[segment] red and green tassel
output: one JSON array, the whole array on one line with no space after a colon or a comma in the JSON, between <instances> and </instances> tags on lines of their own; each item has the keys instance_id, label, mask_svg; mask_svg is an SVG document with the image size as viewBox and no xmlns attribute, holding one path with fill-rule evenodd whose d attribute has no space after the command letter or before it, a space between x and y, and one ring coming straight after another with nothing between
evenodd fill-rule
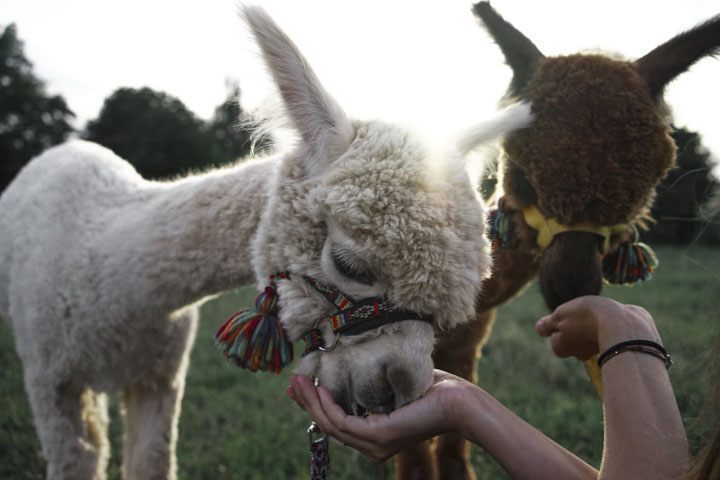
<instances>
[{"instance_id":1,"label":"red and green tassel","mask_svg":"<svg viewBox=\"0 0 720 480\"><path fill-rule=\"evenodd\" d=\"M498 208L491 210L488 215L488 236L494 248L510 249L515 247L513 239L513 224L511 218L499 206Z\"/></svg>"},{"instance_id":2,"label":"red and green tassel","mask_svg":"<svg viewBox=\"0 0 720 480\"><path fill-rule=\"evenodd\" d=\"M236 365L244 369L248 369L254 372L260 370L273 372L279 374L285 366L289 365L293 359L293 345L288 340L278 318L277 295L276 286L274 280L276 276L271 276L271 284L255 298L255 310L243 310L232 315L217 331L214 337L216 347L224 352L226 357L235 361Z\"/></svg>"},{"instance_id":3,"label":"red and green tassel","mask_svg":"<svg viewBox=\"0 0 720 480\"><path fill-rule=\"evenodd\" d=\"M631 285L636 282L650 279L654 270L659 264L658 259L650 247L646 244L638 241L639 235L636 228L632 226L634 238L633 242L622 243L614 253L605 255L602 260L603 274L606 283L618 285Z\"/></svg>"}]
</instances>

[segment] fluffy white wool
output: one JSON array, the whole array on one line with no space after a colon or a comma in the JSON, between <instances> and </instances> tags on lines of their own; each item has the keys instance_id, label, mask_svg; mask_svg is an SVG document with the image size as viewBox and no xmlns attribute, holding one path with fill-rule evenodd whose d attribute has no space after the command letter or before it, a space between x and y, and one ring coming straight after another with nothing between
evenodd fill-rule
<instances>
[{"instance_id":1,"label":"fluffy white wool","mask_svg":"<svg viewBox=\"0 0 720 480\"><path fill-rule=\"evenodd\" d=\"M127 400L127 438L143 438L141 444L127 443L125 457L125 472L155 472L164 475L174 469L173 447L189 351L194 338L197 310L192 304L206 296L254 280L249 263L249 245L267 192L262 183L273 162L260 161L171 183L145 182L129 164L102 147L81 140L51 149L29 163L0 198L0 314L13 328L17 350L23 363L25 381L50 478L103 478L107 457L106 416L102 392L125 390Z\"/></svg>"},{"instance_id":2,"label":"fluffy white wool","mask_svg":"<svg viewBox=\"0 0 720 480\"><path fill-rule=\"evenodd\" d=\"M402 307L434 315L436 328L450 328L472 316L475 298L489 269L488 244L484 236L484 210L459 158L449 154L440 156L409 132L385 123L350 121L321 86L298 51L261 9L245 8L245 17L261 45L291 121L298 129L301 142L289 153L171 182L150 182L142 179L128 163L98 145L76 140L52 149L31 161L0 197L0 313L12 327L39 436L48 465L48 478L104 478L107 458L107 417L103 392L124 390L126 403L126 440L123 469L126 477L174 478L177 425L189 354L195 333L198 303L207 296L254 281L261 289L275 270L290 270L293 278L279 282L281 320L293 340L318 323L328 342L332 341L327 321L334 308L299 277L303 273L340 287L354 298L384 295ZM399 406L421 396L431 383L433 326L410 319L355 337L343 338L334 352L308 354L298 365L299 372L316 375L349 410ZM370 286L340 273L330 253L336 243L373 272L374 280ZM521 127L529 120L525 117L502 118L487 127L494 134Z\"/></svg>"}]
</instances>

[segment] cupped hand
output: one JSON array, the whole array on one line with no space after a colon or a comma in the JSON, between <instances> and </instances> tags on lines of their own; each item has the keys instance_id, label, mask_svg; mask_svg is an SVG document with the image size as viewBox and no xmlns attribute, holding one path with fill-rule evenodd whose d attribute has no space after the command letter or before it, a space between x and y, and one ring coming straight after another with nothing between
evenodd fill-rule
<instances>
[{"instance_id":1,"label":"cupped hand","mask_svg":"<svg viewBox=\"0 0 720 480\"><path fill-rule=\"evenodd\" d=\"M316 387L310 378L297 375L290 376L286 394L307 411L321 430L341 442L358 450L370 460L374 462L381 462L403 449L439 434L456 429L456 419L461 418L460 409L462 392L470 383L460 378L439 370L435 370L433 384L423 397L388 414L375 414L364 417L347 415L341 407L335 403L330 391L322 386Z\"/></svg>"},{"instance_id":2,"label":"cupped hand","mask_svg":"<svg viewBox=\"0 0 720 480\"><path fill-rule=\"evenodd\" d=\"M623 304L608 298L596 296L584 296L572 300L561 305L551 314L540 319L536 325L536 332L543 337L549 337L554 351L561 358L574 356L582 360L586 360L620 342L639 339L650 340L662 343L653 320L649 313L641 307Z\"/></svg>"}]
</instances>

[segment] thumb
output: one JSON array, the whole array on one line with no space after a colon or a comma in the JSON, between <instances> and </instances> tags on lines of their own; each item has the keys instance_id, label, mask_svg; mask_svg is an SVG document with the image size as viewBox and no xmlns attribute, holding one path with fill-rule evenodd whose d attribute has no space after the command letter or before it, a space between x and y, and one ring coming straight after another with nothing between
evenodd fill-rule
<instances>
[{"instance_id":1,"label":"thumb","mask_svg":"<svg viewBox=\"0 0 720 480\"><path fill-rule=\"evenodd\" d=\"M552 314L541 318L537 322L535 327L536 331L539 335L543 337L547 337L551 335L556 329L555 328L554 316Z\"/></svg>"}]
</instances>

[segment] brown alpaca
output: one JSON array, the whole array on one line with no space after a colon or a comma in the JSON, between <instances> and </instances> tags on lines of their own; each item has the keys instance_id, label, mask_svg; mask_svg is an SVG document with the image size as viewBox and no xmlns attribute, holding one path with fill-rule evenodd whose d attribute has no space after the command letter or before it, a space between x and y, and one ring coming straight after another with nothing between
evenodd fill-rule
<instances>
[{"instance_id":1,"label":"brown alpaca","mask_svg":"<svg viewBox=\"0 0 720 480\"><path fill-rule=\"evenodd\" d=\"M506 98L507 102L530 101L535 120L531 127L511 133L505 140L498 170L502 179L498 205L512 225L512 248L495 248L493 274L484 284L483 292L477 299L477 316L475 320L443 335L434 350L435 367L477 382L475 365L481 347L490 333L496 307L515 295L537 274L544 299L550 310L575 297L601 293L603 277L602 257L630 237L629 225L645 226L657 184L674 164L675 147L669 133L662 97L665 86L702 57L716 53L720 45L720 16L674 38L634 62L598 55L577 55L547 57L528 39L505 20L485 1L472 8L502 51L514 74ZM395 457L397 478L474 479L474 474L469 462L469 444L455 435L443 435L431 446L429 441ZM538 246L538 231L529 225L523 212L534 206L546 218L566 226L571 230L551 237L544 249ZM597 234L597 227L606 227L605 238Z\"/></svg>"}]
</instances>

